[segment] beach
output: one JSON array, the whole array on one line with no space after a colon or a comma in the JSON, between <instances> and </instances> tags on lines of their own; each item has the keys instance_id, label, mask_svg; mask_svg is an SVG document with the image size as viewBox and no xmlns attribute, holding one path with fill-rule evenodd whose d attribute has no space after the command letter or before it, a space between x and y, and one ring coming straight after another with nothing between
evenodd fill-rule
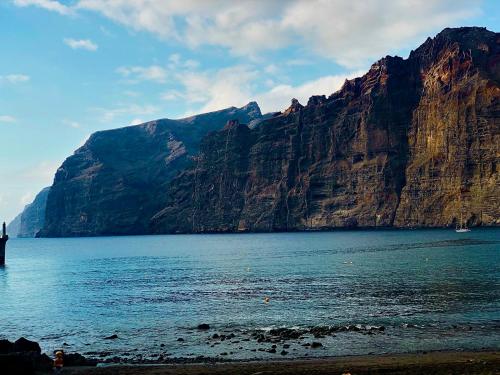
<instances>
[{"instance_id":1,"label":"beach","mask_svg":"<svg viewBox=\"0 0 500 375\"><path fill-rule=\"evenodd\" d=\"M313 375L350 373L355 374L500 374L500 351L488 351L486 352L435 352L412 354L353 356L349 356L307 360L302 359L283 361L259 361L204 364L148 365L115 365L93 368L89 367L69 368L64 369L66 374L119 375L165 375L169 374L186 375L214 375L231 374L254 375L261 374L296 375L309 374Z\"/></svg>"}]
</instances>

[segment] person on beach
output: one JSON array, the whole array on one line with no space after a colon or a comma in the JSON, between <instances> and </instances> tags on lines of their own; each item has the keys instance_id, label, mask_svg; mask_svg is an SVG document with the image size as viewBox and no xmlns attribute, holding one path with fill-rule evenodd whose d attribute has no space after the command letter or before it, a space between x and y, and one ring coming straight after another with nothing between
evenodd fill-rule
<instances>
[{"instance_id":1,"label":"person on beach","mask_svg":"<svg viewBox=\"0 0 500 375\"><path fill-rule=\"evenodd\" d=\"M63 353L62 351L58 351L55 353L55 357L53 362L54 372L56 374L61 374L63 369L64 364Z\"/></svg>"}]
</instances>

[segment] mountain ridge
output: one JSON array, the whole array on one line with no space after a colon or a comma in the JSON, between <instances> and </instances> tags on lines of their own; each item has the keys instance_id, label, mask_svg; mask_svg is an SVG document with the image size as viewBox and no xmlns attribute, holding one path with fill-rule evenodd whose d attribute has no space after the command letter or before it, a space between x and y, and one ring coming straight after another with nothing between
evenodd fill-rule
<instances>
[{"instance_id":1,"label":"mountain ridge","mask_svg":"<svg viewBox=\"0 0 500 375\"><path fill-rule=\"evenodd\" d=\"M239 117L230 112L224 120L216 116L204 127L192 126L197 116L177 120L161 119L135 126L110 130L118 133L137 132L138 138L161 133L162 143L109 142L107 131L94 133L88 144L77 150L57 172L47 203L46 224L39 236L79 236L160 233L179 233L302 230L365 227L444 227L456 225L461 215L469 225L500 225L498 157L500 105L500 35L483 27L446 28L412 51L406 59L396 56L387 56L374 63L365 75L346 81L341 89L328 96L311 96L304 107L295 99L286 111L263 115L255 102L249 102ZM133 149L141 155L138 161L126 149ZM181 123L192 130L183 135ZM104 153L104 149L112 150L117 157ZM157 165L169 164L168 172ZM171 127L165 132L161 131L167 122ZM236 111L235 106L222 111Z\"/></svg>"},{"instance_id":2,"label":"mountain ridge","mask_svg":"<svg viewBox=\"0 0 500 375\"><path fill-rule=\"evenodd\" d=\"M461 216L470 225L499 225L498 175L500 94L499 35L482 28L460 28L444 30L411 53L408 59L388 56L377 61L364 76L346 81L342 88L328 97L312 96L304 107L294 99L289 109L249 130L241 126L226 128L204 140L197 164L172 180L167 207L153 217L151 224L153 233L263 231L277 231L366 227L445 227L457 224ZM226 152L219 152L225 139ZM214 171L212 165L218 165L221 171Z\"/></svg>"},{"instance_id":3,"label":"mountain ridge","mask_svg":"<svg viewBox=\"0 0 500 375\"><path fill-rule=\"evenodd\" d=\"M161 119L134 126L102 131L92 134L88 141L63 163L56 173L47 201L45 226L37 236L82 236L136 234L147 234L148 220L159 209L162 201L161 191L174 175L188 164L192 155L196 153L199 141L208 132L216 130L230 119L237 118L248 122L261 116L260 109L254 101L241 108L233 107L176 120Z\"/></svg>"}]
</instances>

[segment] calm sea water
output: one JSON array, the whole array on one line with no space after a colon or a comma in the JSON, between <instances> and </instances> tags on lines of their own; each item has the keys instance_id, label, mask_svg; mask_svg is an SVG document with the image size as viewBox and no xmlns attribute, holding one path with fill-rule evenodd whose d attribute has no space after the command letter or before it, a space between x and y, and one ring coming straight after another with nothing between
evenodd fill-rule
<instances>
[{"instance_id":1,"label":"calm sea water","mask_svg":"<svg viewBox=\"0 0 500 375\"><path fill-rule=\"evenodd\" d=\"M271 358L277 355L251 350L263 345L253 341L237 344L223 342L213 348L205 342L213 333L234 332L281 327L302 327L357 324L385 326L385 332L369 335L353 332L342 332L333 337L318 339L325 346L320 350L312 351L291 340L290 356L359 354L426 350L500 348L500 229L476 229L469 233L458 234L451 230L319 232L264 234L151 236L59 239L11 239L8 243L6 267L0 269L0 338L16 339L22 336L38 341L47 352L66 344L66 349L83 353L105 351L110 355L126 356L163 354L171 357L212 356L231 351L235 359L264 357ZM195 328L202 322L212 326L210 332L200 332ZM117 340L102 339L116 333ZM262 301L267 296L271 299L268 305Z\"/></svg>"}]
</instances>

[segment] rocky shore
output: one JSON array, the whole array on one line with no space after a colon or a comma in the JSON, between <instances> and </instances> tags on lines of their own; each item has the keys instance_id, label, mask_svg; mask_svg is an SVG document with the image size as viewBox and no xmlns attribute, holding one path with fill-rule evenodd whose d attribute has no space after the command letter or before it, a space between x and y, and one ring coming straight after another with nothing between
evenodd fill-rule
<instances>
[{"instance_id":1,"label":"rocky shore","mask_svg":"<svg viewBox=\"0 0 500 375\"><path fill-rule=\"evenodd\" d=\"M40 346L37 342L31 341L23 337L13 342L4 339L0 341L0 373L11 375L27 375L39 373L47 373L52 371L52 358L46 354L41 352ZM87 367L96 366L99 361L86 358L78 353L68 353L64 355L65 366L69 367L76 366L82 366Z\"/></svg>"},{"instance_id":2,"label":"rocky shore","mask_svg":"<svg viewBox=\"0 0 500 375\"><path fill-rule=\"evenodd\" d=\"M240 360L233 358L243 351L249 352L248 358L260 359L263 354L269 354L279 358L294 357L325 356L321 352L325 347L322 338L333 337L339 333L357 333L365 335L371 335L382 334L385 330L384 326L357 325L335 326L314 326L307 328L276 328L267 330L259 329L246 330L237 328L220 330L212 329L209 324L204 323L197 326L191 331L185 331L186 335L180 335L176 340L179 345L188 345L193 336L206 335L203 340L203 345L210 349L211 355L198 355L192 354L185 357L173 356L165 344L161 344L157 352L146 354L137 353L138 349L133 349L121 355L114 355L110 352L100 352L90 351L82 354L97 358L98 362L106 364L173 364L231 362ZM112 335L103 339L108 340L120 339L118 335Z\"/></svg>"},{"instance_id":3,"label":"rocky shore","mask_svg":"<svg viewBox=\"0 0 500 375\"><path fill-rule=\"evenodd\" d=\"M275 354L282 359L238 361L230 360L231 352L222 352L218 357L170 358L156 354L149 358L139 358L109 357L109 353L94 352L95 358L88 358L78 353L64 353L65 374L238 374L337 374L354 373L358 374L371 373L411 374L431 373L436 374L454 373L469 374L496 374L500 366L500 351L464 352L426 352L407 354L332 357L298 358L293 355L291 360L283 359L292 351L290 342L302 342L302 346L312 350L321 350L323 343L309 340L305 336L320 339L337 333L350 331L368 335L384 333L385 327L353 325L351 326L335 326L313 327L309 329L296 329L284 328L272 329L265 333L261 331L253 331L225 334L214 333L207 337L207 345L214 347L225 341L237 344L254 341L268 347L257 350ZM52 372L52 358L42 352L39 343L21 338L13 342L0 339L0 370L1 374L18 375L43 374ZM208 332L211 327L207 324L200 324L197 329ZM103 339L118 339L117 334ZM185 341L182 337L177 341Z\"/></svg>"},{"instance_id":4,"label":"rocky shore","mask_svg":"<svg viewBox=\"0 0 500 375\"><path fill-rule=\"evenodd\" d=\"M362 374L365 367L382 365L394 369L395 373L415 373L424 359L428 368L432 367L434 360L437 368L451 361L457 370L462 365L467 366L465 373L495 373L481 371L494 368L493 364L500 364L500 356L495 348L484 348L480 351L468 353L459 351L439 352L422 352L411 354L379 354L371 353L366 356L331 357L327 350L331 338L340 335L364 335L368 336L385 335L391 327L358 324L262 329L218 329L205 323L193 327L175 339L178 345L189 346L194 337L202 337L203 344L208 350L202 355L191 354L184 356L174 355L168 345L160 344L157 350L149 352L146 356L140 348L133 348L119 355L115 352L105 351L88 351L81 353L65 352L64 361L67 373L125 374L216 373L245 373L251 369L255 372L293 374L298 373L327 373L322 371L331 366L340 371L339 363L344 363L345 369L355 369ZM21 338L16 341L0 340L0 373L13 374L29 374L46 373L51 371L53 353L42 353L39 343ZM101 338L105 341L113 341L122 339L117 333ZM425 327L405 323L405 329L424 329ZM456 330L473 330L471 326L451 326ZM65 351L72 346L63 342L61 349ZM242 360L237 354L247 353L247 359ZM303 370L295 372L295 364ZM466 362L462 362L465 357L470 359Z\"/></svg>"}]
</instances>

